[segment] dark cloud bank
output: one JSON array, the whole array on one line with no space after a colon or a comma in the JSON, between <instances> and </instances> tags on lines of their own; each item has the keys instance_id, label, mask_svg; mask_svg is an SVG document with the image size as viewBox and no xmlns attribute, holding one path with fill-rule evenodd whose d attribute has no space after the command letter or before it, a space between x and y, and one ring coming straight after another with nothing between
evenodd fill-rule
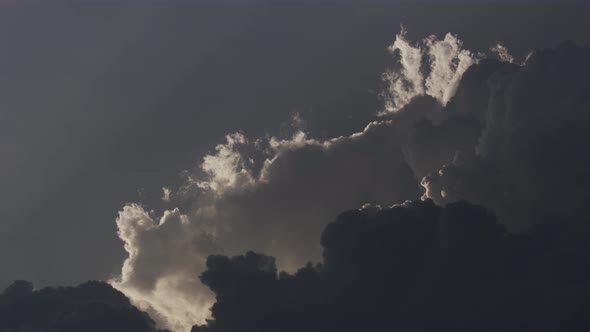
<instances>
[{"instance_id":1,"label":"dark cloud bank","mask_svg":"<svg viewBox=\"0 0 590 332\"><path fill-rule=\"evenodd\" d=\"M323 264L316 266L309 265L292 275L285 273L278 274L272 257L250 252L237 257L210 256L207 262L208 269L200 279L215 292L217 301L212 309L214 319L205 327L194 327L193 331L520 331L588 330L590 312L588 250L589 225L581 220L554 227L539 227L524 235L509 235L489 210L463 201L449 204L444 208L437 206L431 200L410 202L384 209L372 207L343 213L323 231L321 243L324 248Z\"/></svg>"},{"instance_id":2,"label":"dark cloud bank","mask_svg":"<svg viewBox=\"0 0 590 332\"><path fill-rule=\"evenodd\" d=\"M145 313L135 308L123 294L104 282L90 281L75 287L46 288L34 291L33 286L29 281L16 281L0 294L0 331L35 331L54 332L63 331L80 332L84 331L101 332L109 331L118 332L143 331L150 332L164 332L156 328L154 321Z\"/></svg>"},{"instance_id":3,"label":"dark cloud bank","mask_svg":"<svg viewBox=\"0 0 590 332\"><path fill-rule=\"evenodd\" d=\"M293 273L278 272L273 257L251 252L236 256L210 255L203 269L190 269L185 259L199 259L200 255L174 253L193 250L174 234L189 234L185 242L192 245L196 241L190 232L197 217L203 220L208 209L181 216L177 210L165 214L158 226L150 226L151 218L128 207L117 222L130 255L119 288L153 294L165 276L175 285L192 285L183 275L194 273L216 295L209 321L193 326L193 331L581 331L590 330L590 219L587 209L590 198L590 47L565 42L558 47L534 52L523 64L487 59L479 60L463 73L458 86L445 86L439 96L453 95L452 99L438 98L436 80L415 79L410 60L402 77L402 88L390 103L412 96L411 101L361 133L323 143L301 137L271 144L277 155L265 166L247 168L243 160L256 164L255 155L248 159L236 150L247 142L240 136L231 136L210 162L222 168L229 159L231 173L212 174L197 186L216 192L211 205L224 216L249 211L238 220L261 220L257 223L229 223L234 233L220 236L233 253L250 244L252 249L288 257L288 250L304 252L297 261L314 258L313 235L321 233L321 264L309 264ZM93 282L73 288L31 290L31 285L18 281L0 296L0 331L59 331L64 330L155 331L155 324L120 293L106 284ZM334 210L358 207L362 201L386 205L398 203L405 199L412 200L385 208L373 204L341 214L324 228ZM137 302L153 316L166 310ZM214 242L209 249L199 246L202 253L219 251ZM312 223L314 213L324 218L323 224ZM153 243L155 253L146 254L146 243ZM311 200L293 199L310 192ZM267 220L275 220L277 226L268 228ZM407 56L413 49L400 44ZM167 240L180 244L170 250ZM169 253L173 261L164 259L161 253ZM266 205L271 213L259 214ZM272 245L260 240L271 237ZM330 182L336 189L322 187ZM300 202L309 202L307 211ZM196 290L188 286L176 290ZM361 181L370 181L367 189Z\"/></svg>"}]
</instances>

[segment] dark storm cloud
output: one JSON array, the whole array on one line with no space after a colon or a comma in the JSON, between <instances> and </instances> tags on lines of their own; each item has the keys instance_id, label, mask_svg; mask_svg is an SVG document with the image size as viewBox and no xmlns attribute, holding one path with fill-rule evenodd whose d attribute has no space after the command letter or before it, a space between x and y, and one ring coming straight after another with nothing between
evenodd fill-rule
<instances>
[{"instance_id":1,"label":"dark storm cloud","mask_svg":"<svg viewBox=\"0 0 590 332\"><path fill-rule=\"evenodd\" d=\"M580 214L551 228L540 226L525 234L511 236L490 210L465 202L456 202L440 208L430 200L410 202L384 209L373 206L343 213L322 232L323 263L315 266L310 264L293 274L278 273L272 257L249 252L242 256L210 256L201 280L216 293L216 302L211 309L213 319L203 326L195 326L192 331L392 331L555 331L584 331L590 328L590 291L587 280L590 275L589 251L590 221L586 215Z\"/></svg>"},{"instance_id":2,"label":"dark storm cloud","mask_svg":"<svg viewBox=\"0 0 590 332\"><path fill-rule=\"evenodd\" d=\"M479 120L483 127L478 143L471 153L458 154L452 162L443 166L426 177L423 182L427 190L426 195L441 204L460 199L466 199L486 206L496 211L501 221L513 229L521 230L541 218L554 223L553 217L567 211L573 211L588 204L590 197L590 155L585 152L589 150L590 106L590 61L590 46L581 46L571 43L564 43L558 47L534 52L524 66L486 63L465 78L461 86L466 90L458 92L455 104L448 107L449 111L458 111ZM485 87L473 81L485 82Z\"/></svg>"},{"instance_id":3,"label":"dark storm cloud","mask_svg":"<svg viewBox=\"0 0 590 332\"><path fill-rule=\"evenodd\" d=\"M75 287L44 288L39 290L34 290L32 283L20 280L14 282L0 294L0 332L19 332L32 331L55 332L105 331L122 332L136 331L141 332L165 332L156 328L153 320L146 314L135 308L123 294L104 282L92 281L86 282Z\"/></svg>"}]
</instances>

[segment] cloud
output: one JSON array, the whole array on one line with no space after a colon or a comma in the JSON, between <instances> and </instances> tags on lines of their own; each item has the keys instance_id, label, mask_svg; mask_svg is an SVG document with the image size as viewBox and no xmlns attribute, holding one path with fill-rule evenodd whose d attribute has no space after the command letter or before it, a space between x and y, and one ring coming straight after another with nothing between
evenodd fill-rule
<instances>
[{"instance_id":1,"label":"cloud","mask_svg":"<svg viewBox=\"0 0 590 332\"><path fill-rule=\"evenodd\" d=\"M427 94L439 100L444 107L454 95L460 80L464 72L473 64L479 60L470 51L462 49L462 42L454 35L448 33L443 40L438 41L434 35L425 40L428 50L428 55L430 59L430 74L426 80Z\"/></svg>"},{"instance_id":2,"label":"cloud","mask_svg":"<svg viewBox=\"0 0 590 332\"><path fill-rule=\"evenodd\" d=\"M300 331L333 330L356 331L360 330L459 331L488 330L535 331L586 331L590 325L587 315L590 305L589 289L586 281L590 274L588 262L589 224L587 218L548 229L540 227L520 236L511 236L488 209L461 201L440 208L430 200L403 203L389 208L369 206L343 213L322 232L323 263L318 265L309 264L292 274L277 271L274 258L252 252L233 257L211 256L207 261L207 269L200 278L216 295L216 302L212 309L213 318L205 325L195 326L192 331Z\"/></svg>"},{"instance_id":3,"label":"cloud","mask_svg":"<svg viewBox=\"0 0 590 332\"><path fill-rule=\"evenodd\" d=\"M147 312L161 324L179 331L196 321L202 321L207 315L207 309L211 304L211 295L195 278L204 262L204 254L212 251L207 233L198 229L195 224L190 224L186 215L180 214L179 210L166 211L158 222L141 206L133 204L124 207L117 218L118 234L125 244L125 249L129 255L123 266L120 278L110 282L114 287L123 291L133 299L135 305Z\"/></svg>"},{"instance_id":4,"label":"cloud","mask_svg":"<svg viewBox=\"0 0 590 332\"><path fill-rule=\"evenodd\" d=\"M514 63L514 57L511 55L506 46L499 44L497 44L491 48L491 52L497 53L498 57L501 61L512 63Z\"/></svg>"},{"instance_id":5,"label":"cloud","mask_svg":"<svg viewBox=\"0 0 590 332\"><path fill-rule=\"evenodd\" d=\"M432 36L413 46L401 31L391 48L400 62L384 76L388 80L385 109L378 121L368 124L363 131L345 136L323 140L312 137L296 125L287 135L250 138L239 132L230 134L206 156L196 170L185 172L186 182L175 190L170 203L180 206L157 215L146 206L128 203L120 213L116 223L128 254L119 277L111 280L111 284L132 298L136 305L149 313L162 326L175 330L186 330L195 323L204 324L211 305L221 306L197 277L206 269L209 255L237 255L249 249L276 257L271 267L292 272L309 261L321 261L320 235L326 224L342 211L368 204L386 206L408 200L431 199L438 205L465 206L468 214L476 210L485 231L473 229L462 215L453 216L482 241L495 234L496 222L480 209L452 203L468 200L493 211L502 225L510 231L526 231L530 225L559 223L572 211L583 209L588 197L590 163L588 159L588 100L588 47L565 44L550 50L536 51L523 65L494 60L466 50L456 36L448 34L441 40ZM416 238L416 247L403 247L411 237L403 229L392 241L404 251L418 250L426 239ZM468 311L475 321L481 317L474 310L492 310L482 303L480 307L456 307L457 312ZM455 238L462 230L448 230L449 241L464 241L464 251L479 244ZM508 250L503 235L493 241L500 251ZM445 288L433 280L422 281L435 292ZM420 203L410 203L404 211L424 210ZM449 257L436 258L453 265L456 253L448 253ZM449 279L462 277L453 275L449 266L443 270ZM433 206L430 211L463 211ZM483 267L492 274L503 266ZM324 265L331 264L325 255L330 252L324 244ZM445 322L442 313L431 322ZM364 317L351 311L346 316ZM312 265L304 271L316 273ZM435 309L426 307L432 316ZM368 294L379 294L378 288Z\"/></svg>"},{"instance_id":6,"label":"cloud","mask_svg":"<svg viewBox=\"0 0 590 332\"><path fill-rule=\"evenodd\" d=\"M433 97L445 106L453 96L464 72L472 65L478 62L482 55L473 53L463 48L463 43L455 35L448 33L441 41L437 36L432 35L424 39L417 45L412 45L406 38L406 30L402 27L401 33L397 34L394 42L389 48L390 52L399 56L399 62L397 66L385 72L383 78L388 84L385 95L385 112L396 112L400 110L416 97L426 95Z\"/></svg>"},{"instance_id":7,"label":"cloud","mask_svg":"<svg viewBox=\"0 0 590 332\"><path fill-rule=\"evenodd\" d=\"M237 253L250 249L267 252L277 256L282 269L292 270L309 259L316 260L320 258L319 236L325 224L342 210L369 202L379 204L420 197L420 185L406 164L392 120L370 124L363 132L326 141L311 140L300 131L290 138L281 139L274 137L252 141L245 139L230 139L222 146L218 146L213 154L204 158L206 165L218 164L222 166L220 172L208 166L201 169L206 175L200 182L189 181L183 193L196 199L183 215L177 209L165 212L159 221L140 205L130 204L121 211L117 220L120 236L129 255L123 267L121 278L112 281L113 286L131 296L137 305L148 312L164 326L177 330L185 329L196 322L203 322L209 313L208 309L214 299L198 280L199 273L204 270L206 257L211 254ZM250 161L239 150L255 150L268 157Z\"/></svg>"},{"instance_id":8,"label":"cloud","mask_svg":"<svg viewBox=\"0 0 590 332\"><path fill-rule=\"evenodd\" d=\"M244 163L242 156L234 147L246 144L247 140L242 133L236 133L226 136L226 143L217 145L215 149L216 153L212 155L206 155L203 159L201 166L202 171L207 175L207 179L196 183L199 188L204 189L210 189L220 194L224 192L226 188L233 188L246 186L254 181L246 169Z\"/></svg>"},{"instance_id":9,"label":"cloud","mask_svg":"<svg viewBox=\"0 0 590 332\"><path fill-rule=\"evenodd\" d=\"M163 202L170 202L171 198L172 192L170 188L162 187L162 190L163 194L161 198Z\"/></svg>"},{"instance_id":10,"label":"cloud","mask_svg":"<svg viewBox=\"0 0 590 332\"><path fill-rule=\"evenodd\" d=\"M319 235L326 223L343 210L360 206L366 203L385 205L421 197L420 179L434 168L451 160L454 152L475 145L477 136L464 131L460 138L451 132L472 125L469 120L440 113L440 101L421 92L418 96L404 101L405 107L367 125L363 131L346 136L323 140L310 137L304 130L304 122L297 113L287 134L252 139L239 132L226 135L225 141L204 157L196 172L185 172L186 184L177 189L170 203L182 205L183 214L179 210L165 211L161 217L147 213L147 207L132 203L124 207L117 220L119 234L129 255L123 266L120 278L112 279L111 284L132 298L137 306L151 314L161 326L176 330L186 330L196 322L204 322L214 301L212 294L198 281L198 276L205 268L206 258L212 254L237 254L249 249L274 254L281 269L292 271L307 261L320 259ZM447 58L440 58L446 45L459 54L460 42L452 36L440 42L431 37L428 46L437 48L431 52L433 65L439 73ZM421 81L416 86L425 91L424 79L420 79L417 59L402 60L404 77ZM397 47L417 53L404 38L405 32L401 32L396 42ZM454 79L459 75L456 69L448 68ZM444 139L448 135L455 135L456 139Z\"/></svg>"},{"instance_id":11,"label":"cloud","mask_svg":"<svg viewBox=\"0 0 590 332\"><path fill-rule=\"evenodd\" d=\"M146 314L135 308L123 294L104 282L90 281L75 287L44 288L40 290L35 290L30 282L20 280L15 282L0 294L0 331L57 331L62 332L73 331L128 331L157 332L154 321Z\"/></svg>"},{"instance_id":12,"label":"cloud","mask_svg":"<svg viewBox=\"0 0 590 332\"><path fill-rule=\"evenodd\" d=\"M496 211L500 219L514 230L522 230L532 223L542 219L550 219L564 211L572 211L587 203L589 198L590 158L586 152L588 148L590 120L588 114L590 85L587 79L590 75L590 66L587 60L590 55L590 48L564 43L557 48L538 51L522 66L496 64L487 72L485 81L487 85L478 98L482 101L479 106L464 110L481 120L483 129L474 150L469 153L457 155L453 161L442 166L423 179L422 183L426 190L425 196L433 199L440 204L465 199L484 205Z\"/></svg>"},{"instance_id":13,"label":"cloud","mask_svg":"<svg viewBox=\"0 0 590 332\"><path fill-rule=\"evenodd\" d=\"M424 79L422 71L422 64L423 52L420 46L412 46L406 38L406 30L402 27L401 32L396 37L395 42L388 48L391 53L399 52L399 64L400 68L388 71L384 73L384 79L389 82L388 95L386 101L386 110L389 112L394 112L399 110L408 103L415 97L424 94Z\"/></svg>"}]
</instances>

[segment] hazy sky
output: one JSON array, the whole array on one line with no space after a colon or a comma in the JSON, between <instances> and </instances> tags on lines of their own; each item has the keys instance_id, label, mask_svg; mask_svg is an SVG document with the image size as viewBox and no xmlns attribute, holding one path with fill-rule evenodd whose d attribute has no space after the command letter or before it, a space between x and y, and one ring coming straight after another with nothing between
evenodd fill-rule
<instances>
[{"instance_id":1,"label":"hazy sky","mask_svg":"<svg viewBox=\"0 0 590 332\"><path fill-rule=\"evenodd\" d=\"M433 34L456 33L470 51L485 51L500 41L518 59L523 59L529 50L555 46L565 39L584 43L590 39L588 8L569 5L497 2L435 2L415 4L380 1L361 2L263 1L224 2L170 1L1 1L0 6L0 151L2 158L0 165L0 287L17 278L32 280L37 286L71 284L90 279L104 279L119 273L125 254L121 240L117 237L115 219L125 202L143 201L160 210L161 187L180 183L179 171L196 168L204 154L213 151L215 144L224 142L224 134L239 130L252 137L278 133L297 111L306 122L310 136L324 139L361 130L383 107L377 95L383 85L380 75L392 60L387 48L404 23L410 40L418 40Z\"/></svg>"}]
</instances>

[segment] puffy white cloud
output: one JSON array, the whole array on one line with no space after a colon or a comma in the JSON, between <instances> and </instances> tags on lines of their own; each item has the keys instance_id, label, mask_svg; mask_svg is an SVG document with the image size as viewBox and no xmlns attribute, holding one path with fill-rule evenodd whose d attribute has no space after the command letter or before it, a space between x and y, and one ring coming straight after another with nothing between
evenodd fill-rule
<instances>
[{"instance_id":1,"label":"puffy white cloud","mask_svg":"<svg viewBox=\"0 0 590 332\"><path fill-rule=\"evenodd\" d=\"M388 112L394 112L398 111L415 97L424 94L424 76L421 70L423 54L422 46L412 46L406 38L406 30L402 27L401 33L397 34L394 43L388 48L391 53L399 52L399 64L400 68L386 71L383 76L385 80L389 82L389 85L385 100L385 110Z\"/></svg>"},{"instance_id":2,"label":"puffy white cloud","mask_svg":"<svg viewBox=\"0 0 590 332\"><path fill-rule=\"evenodd\" d=\"M426 94L436 98L444 107L454 95L463 74L470 66L477 62L478 58L472 54L469 50L462 49L462 42L454 35L448 32L443 40L438 40L435 36L431 36L425 40L430 61L430 72L426 80Z\"/></svg>"},{"instance_id":3,"label":"puffy white cloud","mask_svg":"<svg viewBox=\"0 0 590 332\"><path fill-rule=\"evenodd\" d=\"M473 53L463 48L463 43L454 35L448 32L442 40L433 35L426 38L416 45L412 45L406 38L406 32L403 27L401 32L397 34L394 42L389 48L390 52L399 55L399 62L396 68L386 71L383 76L384 80L389 84L385 96L385 112L398 112L416 96L427 95L437 99L444 107L454 95L463 74L470 66L478 62L482 55Z\"/></svg>"},{"instance_id":4,"label":"puffy white cloud","mask_svg":"<svg viewBox=\"0 0 590 332\"><path fill-rule=\"evenodd\" d=\"M128 256L123 265L120 277L111 281L112 285L130 297L138 307L146 311L161 324L176 330L187 330L196 321L203 321L207 314L207 310L212 302L211 295L196 278L204 265L203 252L211 252L211 243L206 232L202 231L196 223L191 221L177 209L165 212L158 222L142 206L135 204L128 204L120 211L117 219L118 235L124 242Z\"/></svg>"},{"instance_id":5,"label":"puffy white cloud","mask_svg":"<svg viewBox=\"0 0 590 332\"><path fill-rule=\"evenodd\" d=\"M210 189L216 192L220 193L229 188L245 186L253 181L252 177L246 169L241 155L236 150L237 145L244 144L248 142L242 133L235 133L226 136L226 143L217 145L216 148L216 154L204 156L201 168L207 175L206 180L196 182L197 186L203 189Z\"/></svg>"}]
</instances>

